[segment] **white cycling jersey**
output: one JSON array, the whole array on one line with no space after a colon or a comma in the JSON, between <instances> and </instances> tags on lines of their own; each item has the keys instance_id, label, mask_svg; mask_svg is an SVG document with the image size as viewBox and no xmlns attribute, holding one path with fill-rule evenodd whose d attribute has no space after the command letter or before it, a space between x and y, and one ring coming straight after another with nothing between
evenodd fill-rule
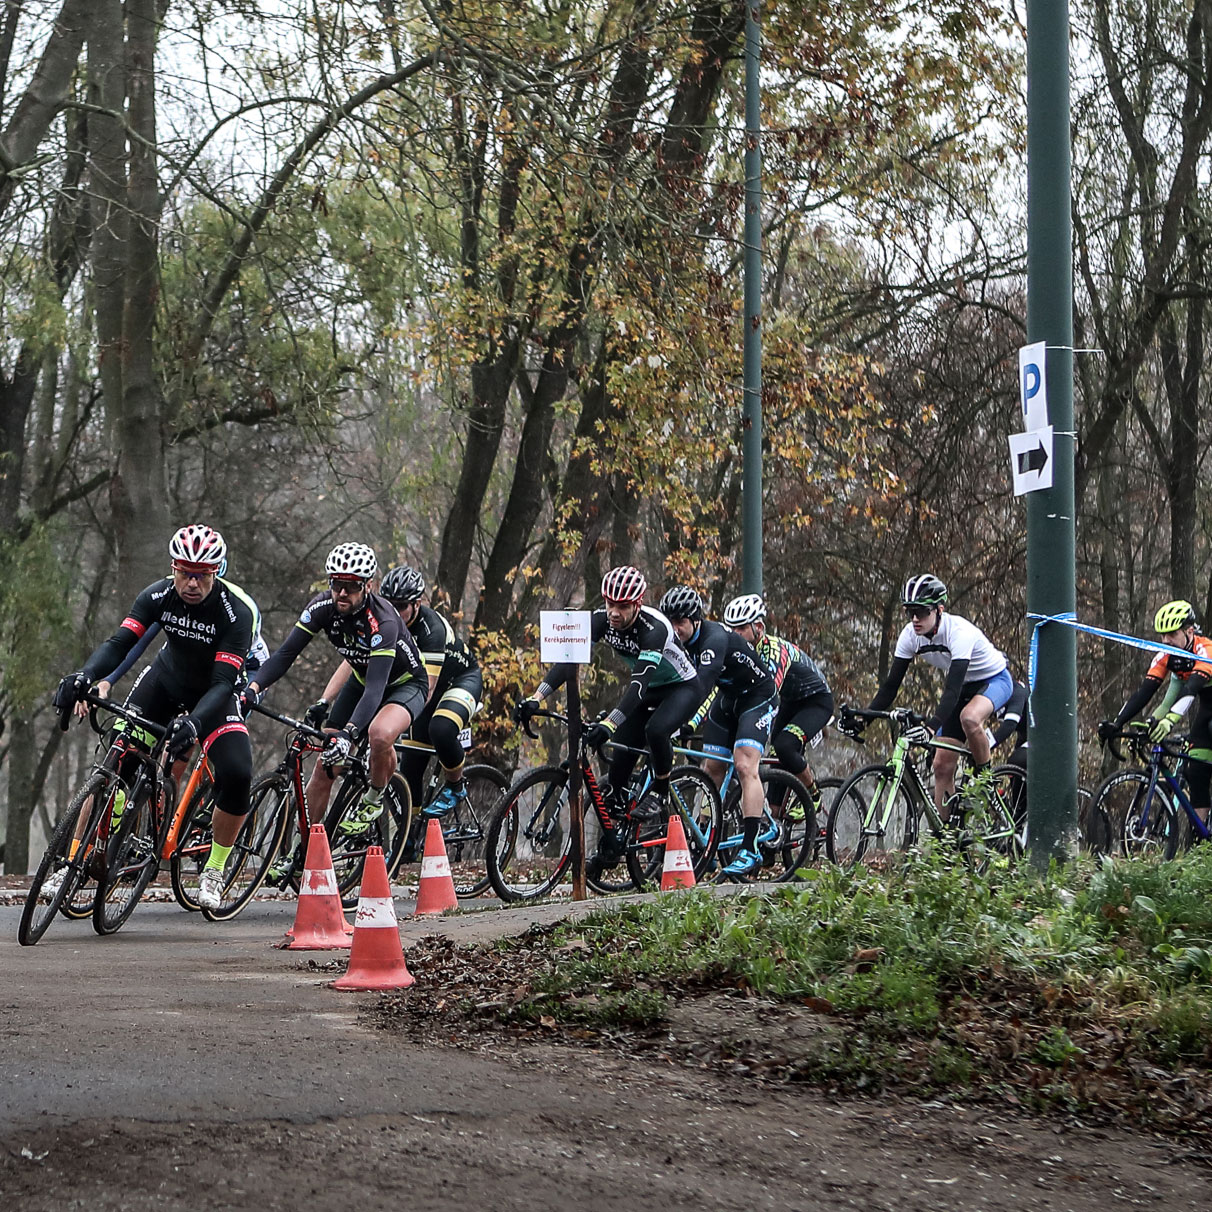
<instances>
[{"instance_id":1,"label":"white cycling jersey","mask_svg":"<svg viewBox=\"0 0 1212 1212\"><path fill-rule=\"evenodd\" d=\"M972 622L960 616L943 611L938 627L933 636L917 635L911 623L906 625L897 640L894 656L911 660L918 656L946 673L953 660L967 659L969 663L964 684L987 681L1007 668L1007 659Z\"/></svg>"}]
</instances>

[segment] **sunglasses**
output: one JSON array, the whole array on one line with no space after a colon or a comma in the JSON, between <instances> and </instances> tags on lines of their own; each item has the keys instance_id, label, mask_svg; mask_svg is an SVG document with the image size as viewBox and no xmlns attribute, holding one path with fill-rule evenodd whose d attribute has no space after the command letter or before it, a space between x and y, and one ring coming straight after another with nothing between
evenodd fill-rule
<instances>
[{"instance_id":1,"label":"sunglasses","mask_svg":"<svg viewBox=\"0 0 1212 1212\"><path fill-rule=\"evenodd\" d=\"M905 607L905 612L908 617L916 619L923 619L929 616L935 608L932 606L913 605Z\"/></svg>"},{"instance_id":2,"label":"sunglasses","mask_svg":"<svg viewBox=\"0 0 1212 1212\"><path fill-rule=\"evenodd\" d=\"M204 565L181 562L173 562L172 567L173 574L187 580L201 580L216 575L217 567L210 565Z\"/></svg>"},{"instance_id":3,"label":"sunglasses","mask_svg":"<svg viewBox=\"0 0 1212 1212\"><path fill-rule=\"evenodd\" d=\"M330 587L333 593L351 596L361 591L365 586L365 582L356 578L338 578L334 577L329 580Z\"/></svg>"}]
</instances>

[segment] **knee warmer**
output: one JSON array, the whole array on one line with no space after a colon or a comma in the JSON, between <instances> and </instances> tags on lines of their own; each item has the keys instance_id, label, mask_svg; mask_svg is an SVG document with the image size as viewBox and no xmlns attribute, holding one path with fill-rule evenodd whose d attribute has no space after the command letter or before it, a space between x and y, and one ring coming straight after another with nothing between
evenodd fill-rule
<instances>
[{"instance_id":1,"label":"knee warmer","mask_svg":"<svg viewBox=\"0 0 1212 1212\"><path fill-rule=\"evenodd\" d=\"M801 739L794 734L790 729L783 729L773 738L773 746L781 766L790 772L797 775L803 772L808 765Z\"/></svg>"}]
</instances>

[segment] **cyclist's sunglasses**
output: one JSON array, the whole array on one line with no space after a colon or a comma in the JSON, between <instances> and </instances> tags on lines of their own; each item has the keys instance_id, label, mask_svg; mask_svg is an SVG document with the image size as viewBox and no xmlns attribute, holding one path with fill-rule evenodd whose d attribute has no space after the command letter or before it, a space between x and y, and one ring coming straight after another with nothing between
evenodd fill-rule
<instances>
[{"instance_id":1,"label":"cyclist's sunglasses","mask_svg":"<svg viewBox=\"0 0 1212 1212\"><path fill-rule=\"evenodd\" d=\"M172 561L172 572L187 578L203 578L217 573L217 566L212 564L204 564L182 561Z\"/></svg>"},{"instance_id":2,"label":"cyclist's sunglasses","mask_svg":"<svg viewBox=\"0 0 1212 1212\"><path fill-rule=\"evenodd\" d=\"M365 588L366 582L360 578L338 577L329 577L330 587L334 594L341 593L352 596Z\"/></svg>"},{"instance_id":3,"label":"cyclist's sunglasses","mask_svg":"<svg viewBox=\"0 0 1212 1212\"><path fill-rule=\"evenodd\" d=\"M929 616L932 611L936 609L934 606L922 605L906 605L904 609L907 616L911 618L923 619Z\"/></svg>"}]
</instances>

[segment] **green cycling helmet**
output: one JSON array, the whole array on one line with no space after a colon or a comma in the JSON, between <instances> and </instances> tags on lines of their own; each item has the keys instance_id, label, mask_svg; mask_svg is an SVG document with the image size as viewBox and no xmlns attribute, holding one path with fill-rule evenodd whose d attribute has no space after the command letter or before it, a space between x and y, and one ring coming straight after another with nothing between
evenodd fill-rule
<instances>
[{"instance_id":1,"label":"green cycling helmet","mask_svg":"<svg viewBox=\"0 0 1212 1212\"><path fill-rule=\"evenodd\" d=\"M1167 634L1196 623L1197 619L1193 606L1187 600L1176 600L1165 604L1156 613L1154 625L1156 633Z\"/></svg>"}]
</instances>

